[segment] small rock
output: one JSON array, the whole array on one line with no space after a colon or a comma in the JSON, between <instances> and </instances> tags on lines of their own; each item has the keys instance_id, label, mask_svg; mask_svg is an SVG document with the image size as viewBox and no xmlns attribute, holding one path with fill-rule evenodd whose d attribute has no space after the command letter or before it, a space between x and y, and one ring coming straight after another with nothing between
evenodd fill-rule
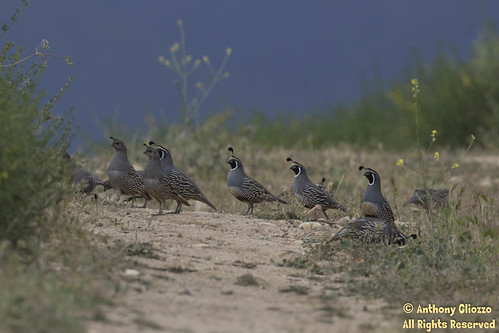
<instances>
[{"instance_id":1,"label":"small rock","mask_svg":"<svg viewBox=\"0 0 499 333\"><path fill-rule=\"evenodd\" d=\"M319 204L317 205L309 211L308 211L306 215L306 219L310 221L317 221L320 219L328 220L321 206Z\"/></svg>"},{"instance_id":2,"label":"small rock","mask_svg":"<svg viewBox=\"0 0 499 333\"><path fill-rule=\"evenodd\" d=\"M138 276L140 274L139 271L138 271L134 269L126 269L124 273L126 277L127 276Z\"/></svg>"},{"instance_id":3,"label":"small rock","mask_svg":"<svg viewBox=\"0 0 499 333\"><path fill-rule=\"evenodd\" d=\"M343 227L345 225L351 220L349 216L345 216L341 218L334 221L337 225L332 227L336 228Z\"/></svg>"},{"instance_id":4,"label":"small rock","mask_svg":"<svg viewBox=\"0 0 499 333\"><path fill-rule=\"evenodd\" d=\"M322 224L317 222L304 222L299 225L299 228L304 229L318 229L322 228Z\"/></svg>"},{"instance_id":5,"label":"small rock","mask_svg":"<svg viewBox=\"0 0 499 333\"><path fill-rule=\"evenodd\" d=\"M274 226L274 224L273 223L265 222L260 222L257 224L261 225L265 225Z\"/></svg>"}]
</instances>

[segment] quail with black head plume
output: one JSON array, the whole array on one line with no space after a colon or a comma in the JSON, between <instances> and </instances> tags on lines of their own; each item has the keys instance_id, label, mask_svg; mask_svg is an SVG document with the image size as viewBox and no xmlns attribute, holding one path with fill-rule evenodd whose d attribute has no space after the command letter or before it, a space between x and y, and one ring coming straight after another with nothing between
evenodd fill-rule
<instances>
[{"instance_id":1,"label":"quail with black head plume","mask_svg":"<svg viewBox=\"0 0 499 333\"><path fill-rule=\"evenodd\" d=\"M158 149L145 145L146 149L143 153L149 157L149 161L144 170L144 183L147 193L149 194L159 202L160 206L157 215L161 215L163 211L163 205L166 200L171 199L175 200L188 206L190 205L177 191L175 187L169 182L167 176L161 167L160 160L160 152ZM174 213L178 213L176 210Z\"/></svg>"},{"instance_id":2,"label":"quail with black head plume","mask_svg":"<svg viewBox=\"0 0 499 333\"><path fill-rule=\"evenodd\" d=\"M298 199L306 208L311 209L317 205L321 206L327 218L329 219L326 213L326 209L339 209L346 212L346 208L337 202L333 195L327 194L323 187L317 185L311 182L304 166L288 157L287 161L292 163L290 169L295 173L293 185L293 191Z\"/></svg>"},{"instance_id":3,"label":"quail with black head plume","mask_svg":"<svg viewBox=\"0 0 499 333\"><path fill-rule=\"evenodd\" d=\"M228 174L228 188L232 195L237 199L247 204L248 208L244 215L249 213L253 213L254 204L266 201L270 202L275 201L285 204L287 204L287 202L272 194L258 182L245 173L242 161L238 158L234 156L234 151L232 147L229 147L228 150L232 155L227 162L231 168Z\"/></svg>"},{"instance_id":4,"label":"quail with black head plume","mask_svg":"<svg viewBox=\"0 0 499 333\"><path fill-rule=\"evenodd\" d=\"M381 187L381 179L379 174L375 170L361 166L359 166L359 171L365 170L363 176L367 177L368 183L365 193L361 202L361 211L363 216L377 218L381 219L393 224L395 220L393 212L389 204L382 194Z\"/></svg>"},{"instance_id":5,"label":"quail with black head plume","mask_svg":"<svg viewBox=\"0 0 499 333\"><path fill-rule=\"evenodd\" d=\"M212 209L217 210L215 206L209 201L192 179L179 170L175 165L170 151L164 147L156 144L152 140L148 144L157 148L160 154L160 162L161 168L167 177L168 181L179 196L186 200L182 201L177 200L178 206L177 204L176 212L180 212L183 203L188 200L194 200L202 202L211 207Z\"/></svg>"}]
</instances>

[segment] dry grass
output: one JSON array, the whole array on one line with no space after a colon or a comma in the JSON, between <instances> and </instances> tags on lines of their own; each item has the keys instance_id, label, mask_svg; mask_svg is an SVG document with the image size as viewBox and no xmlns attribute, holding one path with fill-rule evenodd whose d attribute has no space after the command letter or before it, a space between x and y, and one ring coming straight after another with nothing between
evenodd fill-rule
<instances>
[{"instance_id":1,"label":"dry grass","mask_svg":"<svg viewBox=\"0 0 499 333\"><path fill-rule=\"evenodd\" d=\"M308 151L293 151L281 148L266 150L254 147L242 138L236 143L229 143L235 148L235 155L242 160L247 174L255 178L275 194L282 195L290 204L265 203L255 206L255 217L267 219L301 219L307 211L297 203L292 193L293 174L286 160L288 156L305 165L312 181L319 182L324 175L328 187L333 190L338 201L348 209L347 217L355 218L360 216L359 204L366 187L366 180L358 170L359 165L373 168L381 174L383 192L393 209L399 226L406 234L417 233L420 238L402 250L392 247L338 243L331 246L320 245L325 238L312 240L307 256L294 260L313 273L344 272L349 287L346 293L366 293L376 297L383 297L397 304L403 300L416 297L430 301L451 301L464 300L490 304L495 301L490 296L497 284L497 272L498 204L493 198L499 189L499 178L495 171L499 162L499 154L495 152L479 151L469 153L462 159L464 151L439 151L439 161L434 160L432 152L423 155L425 182L436 187L452 188L449 210L429 214L403 205L416 188L422 188L422 170L417 153L395 153L381 148L370 151L357 151L347 146ZM230 144L207 143L208 149L184 145L184 150L166 141L157 141L171 149L176 165L191 176L222 213L242 214L247 206L232 197L227 189L226 179L229 168L225 163L230 155L226 148ZM102 176L112 155L110 147L105 153L92 161ZM141 149L131 144L130 158L137 167L145 166L146 161ZM204 204L194 204L184 210L210 210ZM332 211L328 214L333 220L345 216L344 212ZM386 294L386 288L401 289L396 293ZM404 166L396 166L399 158L404 158ZM459 163L459 168L452 169L453 163Z\"/></svg>"}]
</instances>

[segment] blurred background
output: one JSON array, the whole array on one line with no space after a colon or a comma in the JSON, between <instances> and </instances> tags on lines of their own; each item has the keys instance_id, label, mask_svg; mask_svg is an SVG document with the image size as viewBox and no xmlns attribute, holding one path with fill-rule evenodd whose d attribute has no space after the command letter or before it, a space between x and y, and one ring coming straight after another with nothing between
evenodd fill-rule
<instances>
[{"instance_id":1,"label":"blurred background","mask_svg":"<svg viewBox=\"0 0 499 333\"><path fill-rule=\"evenodd\" d=\"M213 76L208 67L208 63L216 70L226 60L223 75L200 106L193 127L200 126L213 115L225 115L217 120L219 128L236 135L242 133L262 145L307 146L317 147L340 142L371 146L383 146L398 149L413 146L415 138L414 107L411 79L418 78L420 93L418 97L421 135L428 141L433 128L439 131L439 142L452 146L466 144L471 133L478 136L477 144L496 146L499 121L499 44L495 28L499 20L499 0L388 1L317 1L311 2L280 0L267 2L239 0L223 1L80 1L47 0L31 2L15 24L2 38L2 42L11 41L24 47L23 55L31 54L43 38L49 41L49 53L70 57L75 66L70 67L54 59L47 58L47 73L41 78L38 88L46 92L47 100L59 91L70 75L74 77L71 86L54 108L54 112L64 113L72 108L76 115L74 123L79 129L72 141L71 152L79 150L114 133L150 133L151 128L176 124L186 125L177 83L179 76L162 61L172 57L171 47L180 41L179 19L185 32L186 54L191 64L201 61L188 81L187 91L190 100L201 90L199 83L208 82ZM3 0L0 22L8 22L11 14L22 5L21 0Z\"/></svg>"}]
</instances>

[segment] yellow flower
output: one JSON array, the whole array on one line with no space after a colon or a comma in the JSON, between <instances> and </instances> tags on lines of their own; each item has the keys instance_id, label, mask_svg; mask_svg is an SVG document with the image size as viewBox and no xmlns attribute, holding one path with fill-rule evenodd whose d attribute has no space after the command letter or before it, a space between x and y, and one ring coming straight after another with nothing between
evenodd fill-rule
<instances>
[{"instance_id":1,"label":"yellow flower","mask_svg":"<svg viewBox=\"0 0 499 333\"><path fill-rule=\"evenodd\" d=\"M226 78L230 77L229 76L229 72L225 72L223 77Z\"/></svg>"},{"instance_id":2,"label":"yellow flower","mask_svg":"<svg viewBox=\"0 0 499 333\"><path fill-rule=\"evenodd\" d=\"M471 136L472 141L474 141L476 138L472 133Z\"/></svg>"},{"instance_id":3,"label":"yellow flower","mask_svg":"<svg viewBox=\"0 0 499 333\"><path fill-rule=\"evenodd\" d=\"M164 56L159 56L158 59L159 62L162 63L163 63L164 59L165 59Z\"/></svg>"},{"instance_id":4,"label":"yellow flower","mask_svg":"<svg viewBox=\"0 0 499 333\"><path fill-rule=\"evenodd\" d=\"M415 78L414 77L411 81L412 87L413 98L416 98L419 92L419 83L417 79Z\"/></svg>"},{"instance_id":5,"label":"yellow flower","mask_svg":"<svg viewBox=\"0 0 499 333\"><path fill-rule=\"evenodd\" d=\"M434 129L431 134L432 140L433 143L436 139L436 137L437 131Z\"/></svg>"},{"instance_id":6,"label":"yellow flower","mask_svg":"<svg viewBox=\"0 0 499 333\"><path fill-rule=\"evenodd\" d=\"M206 55L202 57L203 62L205 62L207 64L211 63L210 62L209 57L208 59L208 55L207 57Z\"/></svg>"},{"instance_id":7,"label":"yellow flower","mask_svg":"<svg viewBox=\"0 0 499 333\"><path fill-rule=\"evenodd\" d=\"M231 47L228 47L226 50L226 55L229 56L231 55L232 51Z\"/></svg>"},{"instance_id":8,"label":"yellow flower","mask_svg":"<svg viewBox=\"0 0 499 333\"><path fill-rule=\"evenodd\" d=\"M196 87L200 89L203 87L203 83L201 82L196 82Z\"/></svg>"},{"instance_id":9,"label":"yellow flower","mask_svg":"<svg viewBox=\"0 0 499 333\"><path fill-rule=\"evenodd\" d=\"M404 163L404 160L402 159L398 159L396 163L398 165L396 166L402 167Z\"/></svg>"},{"instance_id":10,"label":"yellow flower","mask_svg":"<svg viewBox=\"0 0 499 333\"><path fill-rule=\"evenodd\" d=\"M458 163L454 163L452 167L452 169L458 168L459 166L459 164Z\"/></svg>"},{"instance_id":11,"label":"yellow flower","mask_svg":"<svg viewBox=\"0 0 499 333\"><path fill-rule=\"evenodd\" d=\"M437 162L439 159L439 154L440 153L436 152L434 154L434 158Z\"/></svg>"},{"instance_id":12,"label":"yellow flower","mask_svg":"<svg viewBox=\"0 0 499 333\"><path fill-rule=\"evenodd\" d=\"M170 60L169 59L165 59L163 62L165 65L169 67L171 64Z\"/></svg>"},{"instance_id":13,"label":"yellow flower","mask_svg":"<svg viewBox=\"0 0 499 333\"><path fill-rule=\"evenodd\" d=\"M177 42L173 44L170 48L170 50L172 53L177 51L179 48L179 43Z\"/></svg>"}]
</instances>

